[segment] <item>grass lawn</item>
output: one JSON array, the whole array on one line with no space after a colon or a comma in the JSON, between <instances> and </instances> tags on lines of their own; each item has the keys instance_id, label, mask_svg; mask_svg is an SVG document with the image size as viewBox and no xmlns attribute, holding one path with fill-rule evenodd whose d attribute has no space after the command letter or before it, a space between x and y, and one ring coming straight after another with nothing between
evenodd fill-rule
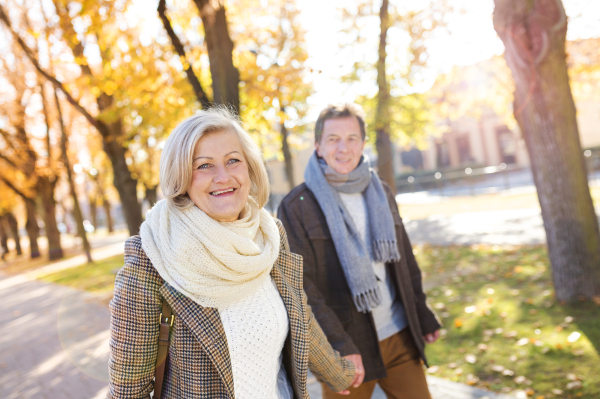
<instances>
[{"instance_id":1,"label":"grass lawn","mask_svg":"<svg viewBox=\"0 0 600 399\"><path fill-rule=\"evenodd\" d=\"M427 371L433 375L499 392L525 391L531 398L600 398L600 303L581 302L568 306L555 302L549 263L544 247L500 248L496 246L446 247L424 247L414 248L425 276L447 276L439 287L428 290L429 303L435 308L445 324L442 337L437 343L428 346L427 353L431 368Z\"/></svg>"},{"instance_id":2,"label":"grass lawn","mask_svg":"<svg viewBox=\"0 0 600 399\"><path fill-rule=\"evenodd\" d=\"M114 288L114 284L117 270L124 265L124 255L119 255L114 257L95 262L90 265L84 265L68 269L39 278L44 281L65 285L95 293L110 295Z\"/></svg>"},{"instance_id":3,"label":"grass lawn","mask_svg":"<svg viewBox=\"0 0 600 399\"><path fill-rule=\"evenodd\" d=\"M448 197L440 202L433 203L411 204L405 204L399 203L399 208L401 216L406 219L415 220L424 219L435 214L450 215L467 212L487 211L521 209L539 208L539 204L537 194L533 192L530 193L510 195L500 194L483 194L475 196L470 196ZM600 187L590 187L591 194L596 207L600 206Z\"/></svg>"}]
</instances>

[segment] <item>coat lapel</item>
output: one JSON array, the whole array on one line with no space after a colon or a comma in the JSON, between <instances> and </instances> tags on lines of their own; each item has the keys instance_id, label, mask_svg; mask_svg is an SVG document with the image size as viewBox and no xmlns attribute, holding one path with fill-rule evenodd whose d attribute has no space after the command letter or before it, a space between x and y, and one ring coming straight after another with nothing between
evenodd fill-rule
<instances>
[{"instance_id":1,"label":"coat lapel","mask_svg":"<svg viewBox=\"0 0 600 399\"><path fill-rule=\"evenodd\" d=\"M307 331L307 325L308 319L305 308L302 305L302 256L280 249L279 256L274 265L271 274L280 294L287 311L289 322L289 334L291 345L291 356L292 370L287 370L291 377L297 396L301 398L307 397L306 390L306 382L308 367L308 357L309 353Z\"/></svg>"},{"instance_id":2,"label":"coat lapel","mask_svg":"<svg viewBox=\"0 0 600 399\"><path fill-rule=\"evenodd\" d=\"M227 389L230 398L234 398L234 390L232 370L227 341L223 326L217 309L203 307L197 304L185 296L170 285L166 281L159 291L168 302L178 318L190 329L195 337L202 345L218 372Z\"/></svg>"}]
</instances>

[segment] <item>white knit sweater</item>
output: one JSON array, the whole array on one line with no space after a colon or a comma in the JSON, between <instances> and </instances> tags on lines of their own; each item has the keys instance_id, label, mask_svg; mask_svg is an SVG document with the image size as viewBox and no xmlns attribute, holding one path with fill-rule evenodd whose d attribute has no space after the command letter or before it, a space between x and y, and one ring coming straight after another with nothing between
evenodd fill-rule
<instances>
[{"instance_id":1,"label":"white knit sweater","mask_svg":"<svg viewBox=\"0 0 600 399\"><path fill-rule=\"evenodd\" d=\"M281 356L282 350L288 331L289 322L285 306L272 278L267 278L257 291L225 308L220 308L219 313L226 334L233 373L234 389L236 399L256 398L275 399L291 397L289 390L290 385L287 379Z\"/></svg>"}]
</instances>

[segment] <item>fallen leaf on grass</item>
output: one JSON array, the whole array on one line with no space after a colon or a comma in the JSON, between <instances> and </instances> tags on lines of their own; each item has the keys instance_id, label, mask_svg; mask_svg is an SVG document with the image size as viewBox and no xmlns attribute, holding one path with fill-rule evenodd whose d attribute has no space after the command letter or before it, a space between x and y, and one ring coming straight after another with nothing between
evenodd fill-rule
<instances>
[{"instance_id":1,"label":"fallen leaf on grass","mask_svg":"<svg viewBox=\"0 0 600 399\"><path fill-rule=\"evenodd\" d=\"M518 335L517 331L511 331L504 334L504 337L509 338L513 338L517 336Z\"/></svg>"},{"instance_id":2,"label":"fallen leaf on grass","mask_svg":"<svg viewBox=\"0 0 600 399\"><path fill-rule=\"evenodd\" d=\"M552 388L552 393L556 395L562 395L564 392L560 389L554 388L553 390Z\"/></svg>"},{"instance_id":3,"label":"fallen leaf on grass","mask_svg":"<svg viewBox=\"0 0 600 399\"><path fill-rule=\"evenodd\" d=\"M454 319L454 326L457 328L461 328L463 324L463 321L460 319Z\"/></svg>"},{"instance_id":4,"label":"fallen leaf on grass","mask_svg":"<svg viewBox=\"0 0 600 399\"><path fill-rule=\"evenodd\" d=\"M449 364L448 363L448 367L451 369L456 369L457 365L458 364L453 362Z\"/></svg>"},{"instance_id":5,"label":"fallen leaf on grass","mask_svg":"<svg viewBox=\"0 0 600 399\"><path fill-rule=\"evenodd\" d=\"M471 354L467 354L465 357L465 359L468 363L473 364L477 362L477 358L476 356Z\"/></svg>"},{"instance_id":6,"label":"fallen leaf on grass","mask_svg":"<svg viewBox=\"0 0 600 399\"><path fill-rule=\"evenodd\" d=\"M427 373L432 374L434 374L438 372L439 370L439 366L435 365L433 366L432 366L427 369Z\"/></svg>"},{"instance_id":7,"label":"fallen leaf on grass","mask_svg":"<svg viewBox=\"0 0 600 399\"><path fill-rule=\"evenodd\" d=\"M479 380L479 378L478 377L473 375L474 374L469 374L466 381L468 385L475 385Z\"/></svg>"},{"instance_id":8,"label":"fallen leaf on grass","mask_svg":"<svg viewBox=\"0 0 600 399\"><path fill-rule=\"evenodd\" d=\"M491 367L492 370L496 372L503 372L505 369L505 367L501 365L496 364Z\"/></svg>"},{"instance_id":9,"label":"fallen leaf on grass","mask_svg":"<svg viewBox=\"0 0 600 399\"><path fill-rule=\"evenodd\" d=\"M574 320L575 319L571 316L567 316L566 318L565 316L565 322L568 323L572 323Z\"/></svg>"},{"instance_id":10,"label":"fallen leaf on grass","mask_svg":"<svg viewBox=\"0 0 600 399\"><path fill-rule=\"evenodd\" d=\"M569 383L568 383L566 387L569 390L574 390L581 389L582 387L582 382L580 381L574 381Z\"/></svg>"},{"instance_id":11,"label":"fallen leaf on grass","mask_svg":"<svg viewBox=\"0 0 600 399\"><path fill-rule=\"evenodd\" d=\"M458 368L455 370L455 374L457 375L461 375L463 372L462 368Z\"/></svg>"},{"instance_id":12,"label":"fallen leaf on grass","mask_svg":"<svg viewBox=\"0 0 600 399\"><path fill-rule=\"evenodd\" d=\"M592 301L597 305L600 306L600 295L599 295L592 297Z\"/></svg>"},{"instance_id":13,"label":"fallen leaf on grass","mask_svg":"<svg viewBox=\"0 0 600 399\"><path fill-rule=\"evenodd\" d=\"M517 341L517 345L519 346L523 346L529 343L530 342L528 338L521 338L521 339Z\"/></svg>"},{"instance_id":14,"label":"fallen leaf on grass","mask_svg":"<svg viewBox=\"0 0 600 399\"><path fill-rule=\"evenodd\" d=\"M509 369L505 369L502 373L503 375L508 376L514 376L515 372Z\"/></svg>"}]
</instances>

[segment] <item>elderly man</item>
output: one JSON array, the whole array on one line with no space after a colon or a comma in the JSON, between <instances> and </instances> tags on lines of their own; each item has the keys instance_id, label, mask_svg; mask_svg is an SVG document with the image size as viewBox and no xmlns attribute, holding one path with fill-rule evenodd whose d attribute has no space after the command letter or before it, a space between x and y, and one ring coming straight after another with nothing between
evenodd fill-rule
<instances>
[{"instance_id":1,"label":"elderly man","mask_svg":"<svg viewBox=\"0 0 600 399\"><path fill-rule=\"evenodd\" d=\"M315 125L315 150L305 172L305 182L292 190L281 203L278 214L287 232L291 249L304 257L304 288L313 311L333 347L358 367L349 398L370 398L378 382L389 398L431 399L421 361L426 362L424 351L425 342L434 343L439 336L440 323L432 310L428 307L422 287L421 275L391 190L370 167L368 158L363 155L365 140L365 119L363 110L356 104L342 104L329 107L322 111ZM323 385L324 398L334 398L339 396Z\"/></svg>"}]
</instances>

